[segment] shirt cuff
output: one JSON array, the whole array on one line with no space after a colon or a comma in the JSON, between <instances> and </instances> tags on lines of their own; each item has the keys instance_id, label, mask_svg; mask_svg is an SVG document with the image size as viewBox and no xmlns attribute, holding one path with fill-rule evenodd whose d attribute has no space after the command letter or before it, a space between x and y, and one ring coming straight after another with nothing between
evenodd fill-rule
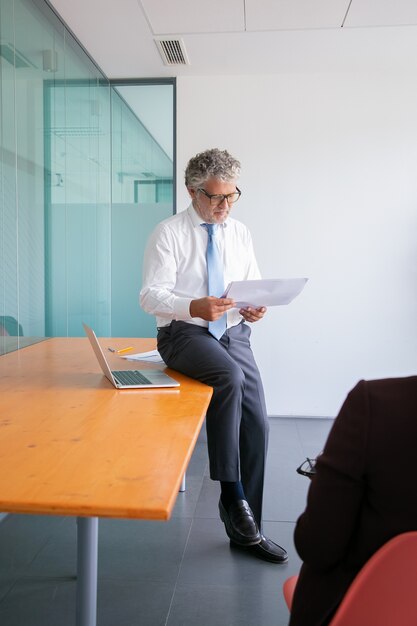
<instances>
[{"instance_id":1,"label":"shirt cuff","mask_svg":"<svg viewBox=\"0 0 417 626\"><path fill-rule=\"evenodd\" d=\"M192 319L190 312L190 306L192 299L188 298L177 297L174 303L174 318L177 320L188 320Z\"/></svg>"}]
</instances>

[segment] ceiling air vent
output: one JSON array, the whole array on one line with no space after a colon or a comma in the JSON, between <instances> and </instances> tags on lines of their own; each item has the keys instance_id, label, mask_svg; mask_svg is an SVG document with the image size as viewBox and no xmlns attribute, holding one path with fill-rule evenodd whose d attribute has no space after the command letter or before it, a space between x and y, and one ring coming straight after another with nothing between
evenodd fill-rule
<instances>
[{"instance_id":1,"label":"ceiling air vent","mask_svg":"<svg viewBox=\"0 0 417 626\"><path fill-rule=\"evenodd\" d=\"M189 65L189 61L187 55L183 41L180 39L171 39L166 38L162 39L154 39L165 65Z\"/></svg>"}]
</instances>

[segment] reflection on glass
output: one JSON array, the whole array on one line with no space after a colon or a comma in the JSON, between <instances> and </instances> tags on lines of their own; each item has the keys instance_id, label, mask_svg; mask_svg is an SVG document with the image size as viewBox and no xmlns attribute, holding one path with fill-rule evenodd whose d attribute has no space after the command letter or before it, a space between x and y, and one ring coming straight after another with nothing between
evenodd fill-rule
<instances>
[{"instance_id":1,"label":"reflection on glass","mask_svg":"<svg viewBox=\"0 0 417 626\"><path fill-rule=\"evenodd\" d=\"M153 320L141 312L138 304L143 248L149 232L157 222L173 213L173 84L121 86L118 92L86 54L43 0L0 0L0 354L29 344L48 336L83 336L82 320L92 326L99 335L124 335L153 336ZM139 110L129 96L139 97Z\"/></svg>"},{"instance_id":2,"label":"reflection on glass","mask_svg":"<svg viewBox=\"0 0 417 626\"><path fill-rule=\"evenodd\" d=\"M50 162L45 164L50 178L49 200L46 204L47 257L46 310L47 333L52 336L83 335L82 321L92 325L99 335L109 335L111 326L111 311L110 200L110 118L109 85L102 81L96 70L92 69L87 77L82 76L81 69L74 65L71 80L50 82L47 86L45 101L47 126L46 139L49 144Z\"/></svg>"},{"instance_id":3,"label":"reflection on glass","mask_svg":"<svg viewBox=\"0 0 417 626\"><path fill-rule=\"evenodd\" d=\"M148 236L157 223L173 213L173 145L173 85L116 86L112 94L112 164L113 168L112 191L112 336L155 336L155 319L139 309L138 299L141 283L143 252ZM151 127L158 130L159 143L141 120L139 116ZM154 101L153 110L147 103Z\"/></svg>"}]
</instances>

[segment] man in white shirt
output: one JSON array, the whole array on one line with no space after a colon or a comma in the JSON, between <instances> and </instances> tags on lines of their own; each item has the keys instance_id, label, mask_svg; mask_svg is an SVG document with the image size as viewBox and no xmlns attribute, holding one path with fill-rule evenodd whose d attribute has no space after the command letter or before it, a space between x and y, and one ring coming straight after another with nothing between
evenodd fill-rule
<instances>
[{"instance_id":1,"label":"man in white shirt","mask_svg":"<svg viewBox=\"0 0 417 626\"><path fill-rule=\"evenodd\" d=\"M261 527L264 474L268 439L268 426L263 388L259 372L250 347L250 328L246 322L253 323L263 318L266 307L237 309L232 299L220 297L230 281L260 278L250 233L246 226L229 216L232 206L242 194L236 185L240 172L240 163L225 150L212 149L196 155L189 161L185 174L185 183L192 201L188 209L161 222L152 233L145 252L143 282L140 298L142 309L156 316L158 331L157 341L159 352L168 366L213 387L213 395L206 417L208 448L211 479L220 481L221 489L219 511L232 547L245 550L257 557L275 563L284 563L289 559L285 550L262 534Z\"/></svg>"}]
</instances>

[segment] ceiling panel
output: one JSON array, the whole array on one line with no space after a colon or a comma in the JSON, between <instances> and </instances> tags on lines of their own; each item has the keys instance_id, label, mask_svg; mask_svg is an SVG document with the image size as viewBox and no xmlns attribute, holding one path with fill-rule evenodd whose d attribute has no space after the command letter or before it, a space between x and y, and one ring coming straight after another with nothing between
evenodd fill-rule
<instances>
[{"instance_id":1,"label":"ceiling panel","mask_svg":"<svg viewBox=\"0 0 417 626\"><path fill-rule=\"evenodd\" d=\"M295 29L273 30L271 24L268 30L187 34L182 37L190 60L190 65L165 66L154 42L155 35L151 30L139 0L119 0L110 2L99 0L49 0L109 78L120 78L207 75L271 74L297 72L392 71L417 72L417 26L346 28L330 27L321 0L308 0L316 9L321 5L320 27L301 28L301 21ZM178 36L182 36L190 17L177 15ZM400 7L404 6L404 0L377 0L375 6L390 4ZM352 12L356 4L371 6L373 0L352 0ZM254 0L246 0L249 13L256 6ZM266 0L256 0L259 11L266 6ZM329 10L333 10L340 0L332 0ZM299 0L291 0L291 7L300 6ZM207 1L211 8L221 6L216 0L213 5ZM282 0L274 0L273 5L282 6ZM177 4L175 0L166 0L166 5ZM220 0L230 7L232 0ZM399 19L397 14L390 19Z\"/></svg>"},{"instance_id":2,"label":"ceiling panel","mask_svg":"<svg viewBox=\"0 0 417 626\"><path fill-rule=\"evenodd\" d=\"M352 28L296 30L281 31L278 38L276 32L239 33L227 35L213 35L206 37L191 35L186 38L187 51L193 60L191 66L185 66L177 71L177 75L217 75L302 73L345 72L376 72L380 71L407 72L417 72L417 26L406 28Z\"/></svg>"},{"instance_id":3,"label":"ceiling panel","mask_svg":"<svg viewBox=\"0 0 417 626\"><path fill-rule=\"evenodd\" d=\"M417 24L417 4L416 0L352 0L345 24L346 27L371 26L390 26L413 25Z\"/></svg>"},{"instance_id":4,"label":"ceiling panel","mask_svg":"<svg viewBox=\"0 0 417 626\"><path fill-rule=\"evenodd\" d=\"M111 78L152 76L152 69L155 76L167 74L159 53L152 37L142 9L139 5L137 0L117 0L117 2L105 2L97 0L51 0L51 3L64 21L72 31L106 75Z\"/></svg>"},{"instance_id":5,"label":"ceiling panel","mask_svg":"<svg viewBox=\"0 0 417 626\"><path fill-rule=\"evenodd\" d=\"M244 30L244 0L168 0L139 0L153 32L155 35L170 34L238 32Z\"/></svg>"},{"instance_id":6,"label":"ceiling panel","mask_svg":"<svg viewBox=\"0 0 417 626\"><path fill-rule=\"evenodd\" d=\"M349 0L246 0L246 30L251 31L321 28L341 27L349 5Z\"/></svg>"}]
</instances>

